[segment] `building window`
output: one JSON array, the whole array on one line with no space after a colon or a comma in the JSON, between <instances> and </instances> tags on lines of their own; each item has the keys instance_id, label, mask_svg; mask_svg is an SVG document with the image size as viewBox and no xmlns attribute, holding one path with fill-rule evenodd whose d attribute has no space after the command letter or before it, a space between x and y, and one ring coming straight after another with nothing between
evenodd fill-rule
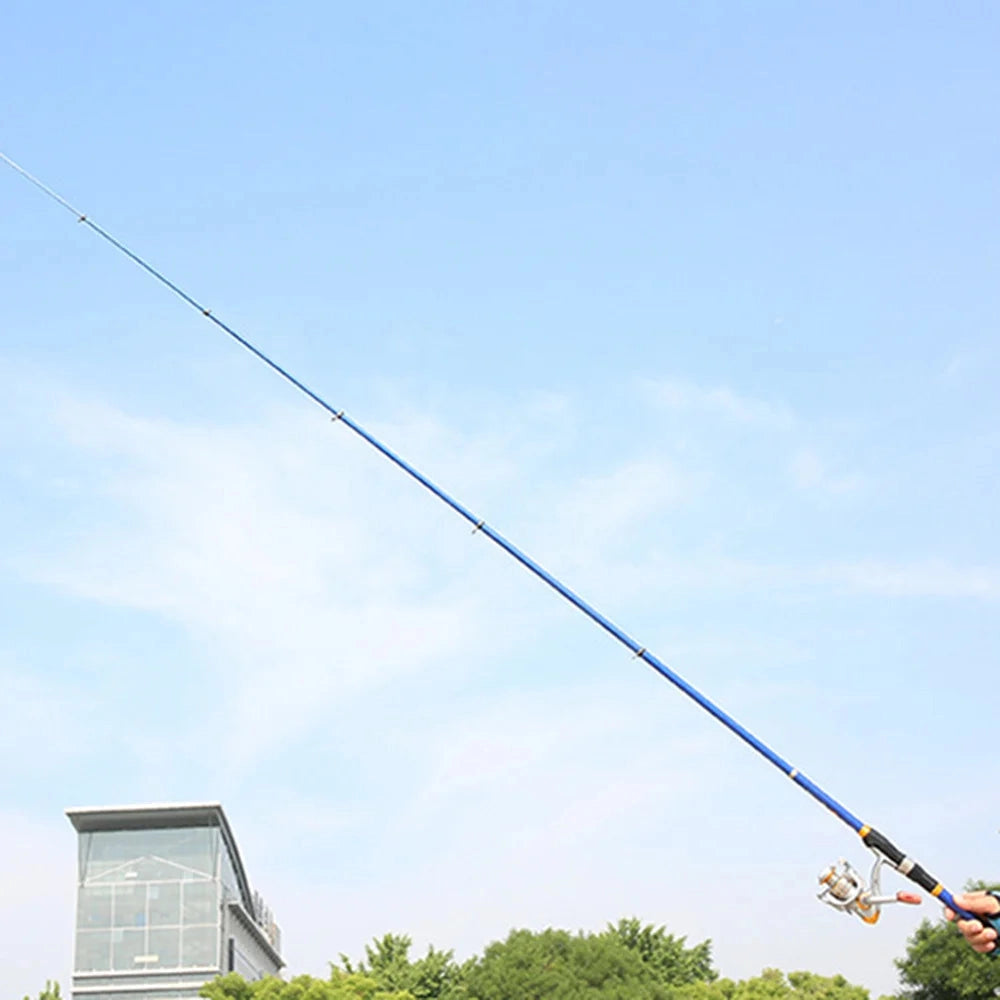
<instances>
[{"instance_id":1,"label":"building window","mask_svg":"<svg viewBox=\"0 0 1000 1000\"><path fill-rule=\"evenodd\" d=\"M95 832L84 836L86 846L81 845L82 879L78 898L76 968L80 972L202 968L218 968L221 909L218 857L222 840L214 828Z\"/></svg>"}]
</instances>

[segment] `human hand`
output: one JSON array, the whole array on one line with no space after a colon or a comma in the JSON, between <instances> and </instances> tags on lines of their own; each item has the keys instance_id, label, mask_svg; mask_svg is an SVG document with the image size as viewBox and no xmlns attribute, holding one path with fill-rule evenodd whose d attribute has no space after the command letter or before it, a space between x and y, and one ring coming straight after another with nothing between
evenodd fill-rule
<instances>
[{"instance_id":1,"label":"human hand","mask_svg":"<svg viewBox=\"0 0 1000 1000\"><path fill-rule=\"evenodd\" d=\"M952 909L945 907L946 919L956 922L958 928L974 950L980 953L992 952L997 946L998 933L991 924L975 920L956 919L957 915ZM955 903L960 907L974 914L980 914L986 917L996 917L1000 912L1000 900L984 891L975 891L954 896Z\"/></svg>"}]
</instances>

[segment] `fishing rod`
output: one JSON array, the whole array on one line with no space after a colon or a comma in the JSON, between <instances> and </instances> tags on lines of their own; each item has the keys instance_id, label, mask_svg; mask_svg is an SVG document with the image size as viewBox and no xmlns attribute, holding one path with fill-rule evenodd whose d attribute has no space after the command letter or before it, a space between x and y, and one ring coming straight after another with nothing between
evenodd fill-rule
<instances>
[{"instance_id":1,"label":"fishing rod","mask_svg":"<svg viewBox=\"0 0 1000 1000\"><path fill-rule=\"evenodd\" d=\"M845 913L854 914L868 924L877 923L883 906L896 901L913 902L920 900L909 893L882 894L880 880L883 869L888 865L932 895L963 918L990 922L1000 932L1000 916L992 920L959 907L946 887L875 828L862 821L674 671L670 667L491 527L345 413L333 406L301 381L119 240L2 152L0 159L108 243L118 250L326 412L334 423L343 424L472 525L474 534L481 533L522 565L697 704L851 828L875 857L867 882L844 858L823 870L819 877L818 899Z\"/></svg>"}]
</instances>

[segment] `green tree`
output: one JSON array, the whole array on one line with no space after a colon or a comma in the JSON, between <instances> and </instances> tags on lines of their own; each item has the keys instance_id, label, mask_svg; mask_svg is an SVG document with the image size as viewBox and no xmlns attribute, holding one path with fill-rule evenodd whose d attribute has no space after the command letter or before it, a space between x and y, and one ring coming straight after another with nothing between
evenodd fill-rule
<instances>
[{"instance_id":1,"label":"green tree","mask_svg":"<svg viewBox=\"0 0 1000 1000\"><path fill-rule=\"evenodd\" d=\"M454 961L452 951L439 951L430 945L426 956L415 961L409 960L409 952L412 942L408 936L388 933L365 948L366 958L355 966L346 955L340 955L341 967L331 965L332 972L367 975L377 982L380 989L405 991L416 1000L441 1000L464 995L460 989L461 971Z\"/></svg>"},{"instance_id":2,"label":"green tree","mask_svg":"<svg viewBox=\"0 0 1000 1000\"><path fill-rule=\"evenodd\" d=\"M1000 988L1000 959L978 954L971 949L954 926L942 920L932 922L924 919L908 942L906 955L896 961L903 987L899 995L906 1000L980 1000L987 997L993 997ZM997 888L980 882L967 885L967 889Z\"/></svg>"},{"instance_id":3,"label":"green tree","mask_svg":"<svg viewBox=\"0 0 1000 1000\"><path fill-rule=\"evenodd\" d=\"M229 973L208 982L200 991L200 996L212 1000L250 1000L254 984L249 983L240 975L236 973Z\"/></svg>"},{"instance_id":4,"label":"green tree","mask_svg":"<svg viewBox=\"0 0 1000 1000\"><path fill-rule=\"evenodd\" d=\"M333 968L330 979L324 980L306 975L298 976L287 982L276 977L269 977L250 983L234 972L220 977L203 986L200 995L208 1000L416 1000L409 992L383 989L377 980L360 972L346 972Z\"/></svg>"},{"instance_id":5,"label":"green tree","mask_svg":"<svg viewBox=\"0 0 1000 1000\"><path fill-rule=\"evenodd\" d=\"M548 929L543 931L515 930L502 942L495 942L486 948L482 957L464 968L465 989L470 1000L611 1000L669 1000L669 990L657 981L636 950L628 947L613 933L571 935L568 931Z\"/></svg>"},{"instance_id":6,"label":"green tree","mask_svg":"<svg viewBox=\"0 0 1000 1000\"><path fill-rule=\"evenodd\" d=\"M669 934L665 929L630 918L609 926L601 933L573 933L563 930L513 930L504 941L491 943L481 955L459 966L450 952L429 948L425 957L411 961L409 936L388 933L365 947L365 958L355 964L344 954L325 980L303 975L286 982L273 976L250 984L235 973L220 977L203 988L205 1000L869 1000L868 991L847 981L843 976L826 977L805 971L786 973L771 968L747 980L718 979L711 962L711 941L688 947L685 938ZM992 990L977 986L958 994L919 993L904 994L905 1000L962 1000L992 996ZM931 928L916 935L943 932L957 948L958 958L977 958L949 927ZM41 995L39 1000L61 1000L56 986L54 993Z\"/></svg>"},{"instance_id":7,"label":"green tree","mask_svg":"<svg viewBox=\"0 0 1000 1000\"><path fill-rule=\"evenodd\" d=\"M840 974L830 977L824 977L810 972L800 971L788 973L787 977L794 997L810 998L810 1000L869 1000L869 990L850 983Z\"/></svg>"},{"instance_id":8,"label":"green tree","mask_svg":"<svg viewBox=\"0 0 1000 1000\"><path fill-rule=\"evenodd\" d=\"M766 968L759 976L737 982L728 979L724 979L709 983L701 982L685 985L674 992L672 1000L869 1000L869 992L862 987L851 984L842 976L825 977L809 972L793 972L786 975L779 970Z\"/></svg>"},{"instance_id":9,"label":"green tree","mask_svg":"<svg viewBox=\"0 0 1000 1000\"><path fill-rule=\"evenodd\" d=\"M608 925L607 933L617 938L628 948L636 952L660 984L675 986L698 981L711 981L718 977L711 963L711 942L707 940L690 948L686 948L686 938L668 934L663 926L644 925L636 918L621 919L616 925Z\"/></svg>"},{"instance_id":10,"label":"green tree","mask_svg":"<svg viewBox=\"0 0 1000 1000\"><path fill-rule=\"evenodd\" d=\"M59 983L56 981L47 980L45 987L38 995L38 1000L62 1000ZM23 1000L31 1000L30 996L25 996Z\"/></svg>"}]
</instances>

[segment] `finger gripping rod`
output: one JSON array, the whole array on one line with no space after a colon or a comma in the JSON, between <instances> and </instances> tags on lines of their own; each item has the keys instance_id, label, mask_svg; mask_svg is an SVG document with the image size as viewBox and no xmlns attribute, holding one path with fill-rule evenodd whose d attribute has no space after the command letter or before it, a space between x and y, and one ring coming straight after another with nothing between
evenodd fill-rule
<instances>
[{"instance_id":1,"label":"finger gripping rod","mask_svg":"<svg viewBox=\"0 0 1000 1000\"><path fill-rule=\"evenodd\" d=\"M980 919L976 915L956 906L950 892L879 832L864 824L831 796L785 760L648 650L566 586L484 521L470 511L347 415L334 407L181 288L49 187L0 151L0 159L120 252L131 260L330 415L334 421L343 424L438 498L504 551L695 702L859 834L866 846L885 857L899 872L936 897L965 919Z\"/></svg>"}]
</instances>

